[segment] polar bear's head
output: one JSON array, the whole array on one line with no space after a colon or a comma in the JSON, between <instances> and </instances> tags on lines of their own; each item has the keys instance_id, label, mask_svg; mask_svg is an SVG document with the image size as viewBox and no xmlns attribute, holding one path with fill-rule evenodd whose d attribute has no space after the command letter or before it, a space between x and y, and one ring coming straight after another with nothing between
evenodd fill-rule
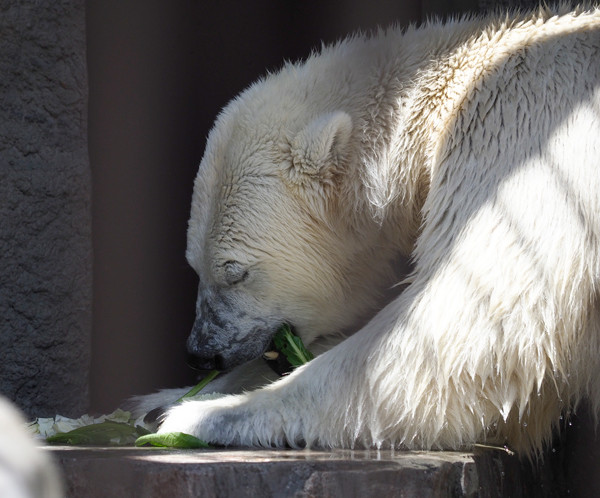
<instances>
[{"instance_id":1,"label":"polar bear's head","mask_svg":"<svg viewBox=\"0 0 600 498\"><path fill-rule=\"evenodd\" d=\"M219 118L210 134L195 184L188 234L187 259L199 276L197 316L187 347L201 368L227 369L260 356L281 324L289 323L308 346L317 336L337 333L354 325L373 306L374 286L381 286L381 278L376 278L373 262L377 255L366 235L351 218L353 198L361 180L346 181L348 167L353 157L353 121L347 112L334 111L309 114L292 105L275 109L263 100L248 95L229 105Z\"/></svg>"}]
</instances>

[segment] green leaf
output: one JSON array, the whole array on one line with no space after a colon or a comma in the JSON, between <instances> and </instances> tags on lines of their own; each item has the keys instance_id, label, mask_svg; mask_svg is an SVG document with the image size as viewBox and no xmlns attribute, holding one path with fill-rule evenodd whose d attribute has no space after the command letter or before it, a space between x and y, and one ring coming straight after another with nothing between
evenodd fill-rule
<instances>
[{"instance_id":1,"label":"green leaf","mask_svg":"<svg viewBox=\"0 0 600 498\"><path fill-rule=\"evenodd\" d=\"M297 336L293 334L289 325L284 324L275 335L273 339L275 346L281 353L285 355L288 361L291 365L296 367L302 365L310 361L315 357L304 346L301 339Z\"/></svg>"},{"instance_id":2,"label":"green leaf","mask_svg":"<svg viewBox=\"0 0 600 498\"><path fill-rule=\"evenodd\" d=\"M58 433L45 439L47 442L53 444L78 445L127 445L132 443L140 436L149 431L141 427L136 427L130 424L111 421L106 421L101 423L81 427L65 433Z\"/></svg>"},{"instance_id":3,"label":"green leaf","mask_svg":"<svg viewBox=\"0 0 600 498\"><path fill-rule=\"evenodd\" d=\"M136 425L135 427L137 431L138 436L143 436L151 434L151 432L147 429L146 428L139 425Z\"/></svg>"},{"instance_id":4,"label":"green leaf","mask_svg":"<svg viewBox=\"0 0 600 498\"><path fill-rule=\"evenodd\" d=\"M210 446L205 442L191 435L180 432L172 432L170 433L157 433L145 435L138 438L135 442L135 446L143 446L147 444L158 447L187 448L210 448Z\"/></svg>"},{"instance_id":5,"label":"green leaf","mask_svg":"<svg viewBox=\"0 0 600 498\"><path fill-rule=\"evenodd\" d=\"M212 370L195 386L189 391L181 397L175 401L175 405L183 401L183 400L194 396L210 383L220 372L217 370Z\"/></svg>"}]
</instances>

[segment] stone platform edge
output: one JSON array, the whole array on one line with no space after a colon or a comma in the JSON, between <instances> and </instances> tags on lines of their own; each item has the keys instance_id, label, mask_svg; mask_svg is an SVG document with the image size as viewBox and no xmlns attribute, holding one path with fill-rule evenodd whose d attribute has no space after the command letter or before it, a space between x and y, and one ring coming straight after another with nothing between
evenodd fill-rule
<instances>
[{"instance_id":1,"label":"stone platform edge","mask_svg":"<svg viewBox=\"0 0 600 498\"><path fill-rule=\"evenodd\" d=\"M118 497L141 496L147 497L178 496L226 497L231 496L275 497L380 496L424 497L449 497L552 496L556 488L553 474L543 469L532 470L529 465L500 450L480 450L473 453L357 450L316 451L312 450L180 450L153 448L119 448L46 446L62 469L67 497Z\"/></svg>"}]
</instances>

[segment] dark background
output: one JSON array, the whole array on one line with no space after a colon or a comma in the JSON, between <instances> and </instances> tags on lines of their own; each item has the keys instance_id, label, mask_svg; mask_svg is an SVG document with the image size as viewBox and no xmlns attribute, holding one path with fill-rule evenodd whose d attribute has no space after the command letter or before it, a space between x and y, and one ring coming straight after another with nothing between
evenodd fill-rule
<instances>
[{"instance_id":1,"label":"dark background","mask_svg":"<svg viewBox=\"0 0 600 498\"><path fill-rule=\"evenodd\" d=\"M93 237L94 265L91 393L92 411L106 412L115 408L124 398L162 388L194 384L194 374L185 364L185 341L194 319L197 279L185 260L186 230L193 182L208 132L219 110L233 97L268 70L277 70L285 60L304 58L324 42L333 42L356 30L420 20L424 8L421 1L347 1L336 3L313 1L205 1L111 0L87 2L87 19L89 90L89 145L93 192Z\"/></svg>"}]
</instances>

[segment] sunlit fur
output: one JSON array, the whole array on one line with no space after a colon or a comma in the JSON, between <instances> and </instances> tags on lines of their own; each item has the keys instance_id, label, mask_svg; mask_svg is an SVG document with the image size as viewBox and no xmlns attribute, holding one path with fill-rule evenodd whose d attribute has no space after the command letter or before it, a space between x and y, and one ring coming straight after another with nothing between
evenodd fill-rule
<instances>
[{"instance_id":1,"label":"sunlit fur","mask_svg":"<svg viewBox=\"0 0 600 498\"><path fill-rule=\"evenodd\" d=\"M189 232L188 259L203 279L210 279L215 260L241 260L251 268L250 281L238 290L240 303L256 302L258 310L276 306L281 317L290 321L309 346L322 337L350 327L367 313L374 317L360 330L294 373L259 390L212 401L186 403L171 410L160 430L188 432L215 443L236 445L393 446L401 448L463 448L478 442L507 444L524 455L537 453L548 442L562 414L569 414L587 396L597 411L600 400L600 326L598 285L600 273L600 11L586 8L571 14L560 8L486 19L466 19L352 37L257 82L227 106L213 128L195 186ZM385 289L402 278L391 269L396 259L411 256L414 264L405 291L377 313Z\"/></svg>"}]
</instances>

